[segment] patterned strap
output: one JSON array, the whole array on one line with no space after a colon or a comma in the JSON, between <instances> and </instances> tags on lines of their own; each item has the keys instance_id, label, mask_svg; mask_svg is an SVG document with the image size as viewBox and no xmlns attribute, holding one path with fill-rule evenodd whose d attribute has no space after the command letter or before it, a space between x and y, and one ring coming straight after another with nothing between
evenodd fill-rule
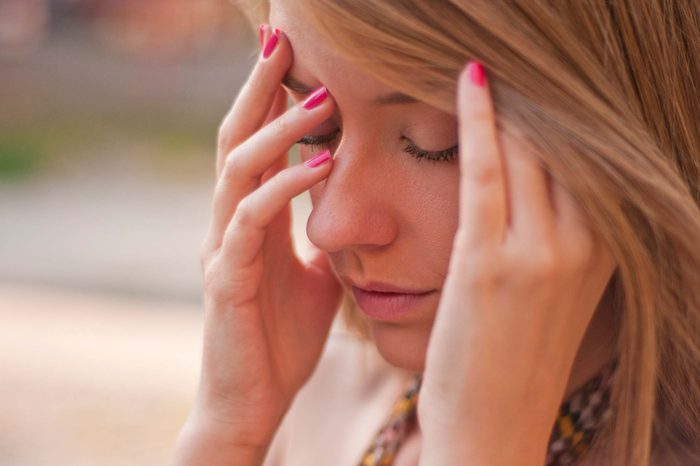
<instances>
[{"instance_id":1,"label":"patterned strap","mask_svg":"<svg viewBox=\"0 0 700 466\"><path fill-rule=\"evenodd\" d=\"M412 380L402 397L395 402L388 419L375 437L373 441L367 449L360 462L360 466L387 466L392 465L399 447L416 422L416 413L415 409L418 393L422 380L421 374L417 374Z\"/></svg>"},{"instance_id":2,"label":"patterned strap","mask_svg":"<svg viewBox=\"0 0 700 466\"><path fill-rule=\"evenodd\" d=\"M570 466L592 445L599 427L611 417L610 398L611 386L617 366L616 360L606 366L594 377L572 394L562 404L551 432L545 466ZM422 379L418 373L411 381L405 393L395 402L388 418L362 456L359 466L388 466L392 465L399 447L416 422L416 403Z\"/></svg>"},{"instance_id":3,"label":"patterned strap","mask_svg":"<svg viewBox=\"0 0 700 466\"><path fill-rule=\"evenodd\" d=\"M602 425L610 419L612 412L610 401L612 383L617 369L617 359L607 365L594 377L572 394L561 404L558 417L552 429L545 466L565 466L572 465L582 454L588 450L595 440L596 435Z\"/></svg>"}]
</instances>

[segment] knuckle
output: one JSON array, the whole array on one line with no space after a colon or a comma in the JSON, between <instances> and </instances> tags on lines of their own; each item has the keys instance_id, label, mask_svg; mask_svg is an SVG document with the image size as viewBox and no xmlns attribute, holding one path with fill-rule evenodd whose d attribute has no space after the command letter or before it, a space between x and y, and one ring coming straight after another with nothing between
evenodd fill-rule
<instances>
[{"instance_id":1,"label":"knuckle","mask_svg":"<svg viewBox=\"0 0 700 466\"><path fill-rule=\"evenodd\" d=\"M212 238L211 240L208 234L207 236L201 243L199 249L199 259L201 271L205 272L212 260L216 252L217 246L212 244Z\"/></svg>"},{"instance_id":2,"label":"knuckle","mask_svg":"<svg viewBox=\"0 0 700 466\"><path fill-rule=\"evenodd\" d=\"M284 134L288 132L290 128L290 124L288 118L285 116L288 114L285 114L273 120L271 125L274 132L280 134Z\"/></svg>"},{"instance_id":3,"label":"knuckle","mask_svg":"<svg viewBox=\"0 0 700 466\"><path fill-rule=\"evenodd\" d=\"M222 175L225 179L231 179L232 175L237 174L240 168L240 158L236 150L229 153L224 159Z\"/></svg>"},{"instance_id":4,"label":"knuckle","mask_svg":"<svg viewBox=\"0 0 700 466\"><path fill-rule=\"evenodd\" d=\"M269 188L275 193L279 193L285 191L284 172L280 172L269 178L264 184L269 184Z\"/></svg>"},{"instance_id":5,"label":"knuckle","mask_svg":"<svg viewBox=\"0 0 700 466\"><path fill-rule=\"evenodd\" d=\"M237 296L240 296L241 292L235 279L233 280L221 257L217 256L212 261L203 278L203 290L206 301L210 303L216 308L221 308L225 309L235 305L237 300Z\"/></svg>"},{"instance_id":6,"label":"knuckle","mask_svg":"<svg viewBox=\"0 0 700 466\"><path fill-rule=\"evenodd\" d=\"M527 283L535 282L552 278L561 268L561 258L555 249L548 245L540 245L534 246L529 242L526 244L514 246L509 252L507 261L510 265L512 271L519 281Z\"/></svg>"},{"instance_id":7,"label":"knuckle","mask_svg":"<svg viewBox=\"0 0 700 466\"><path fill-rule=\"evenodd\" d=\"M586 266L589 262L594 252L594 244L590 237L584 236L577 239L571 243L572 245L568 248L565 257L566 268L570 270L577 270Z\"/></svg>"},{"instance_id":8,"label":"knuckle","mask_svg":"<svg viewBox=\"0 0 700 466\"><path fill-rule=\"evenodd\" d=\"M219 151L221 151L226 145L230 138L229 133L230 133L229 128L229 118L227 114L220 123L217 132L217 139Z\"/></svg>"},{"instance_id":9,"label":"knuckle","mask_svg":"<svg viewBox=\"0 0 700 466\"><path fill-rule=\"evenodd\" d=\"M464 277L465 283L468 283L470 288L487 290L496 287L505 280L507 273L503 266L504 262L497 257L493 252L489 253L485 251L478 252L474 251L467 255L460 261L456 263L452 262L449 265L463 269L457 274L453 274L454 271L450 271L450 274Z\"/></svg>"},{"instance_id":10,"label":"knuckle","mask_svg":"<svg viewBox=\"0 0 700 466\"><path fill-rule=\"evenodd\" d=\"M544 279L552 277L560 271L561 267L561 258L552 247L541 247L538 249L525 252L521 255L521 264L527 271L529 276L535 279Z\"/></svg>"},{"instance_id":11,"label":"knuckle","mask_svg":"<svg viewBox=\"0 0 700 466\"><path fill-rule=\"evenodd\" d=\"M262 69L260 65L258 65L251 74L246 82L246 90L249 92L264 89L267 83L267 79L265 79L265 74Z\"/></svg>"},{"instance_id":12,"label":"knuckle","mask_svg":"<svg viewBox=\"0 0 700 466\"><path fill-rule=\"evenodd\" d=\"M249 197L244 197L239 203L233 216L232 222L234 226L243 227L243 228L253 226L254 224L254 215L253 211Z\"/></svg>"},{"instance_id":13,"label":"knuckle","mask_svg":"<svg viewBox=\"0 0 700 466\"><path fill-rule=\"evenodd\" d=\"M472 106L469 112L471 120L476 122L483 123L490 123L492 116L491 111L489 108L482 105L476 105Z\"/></svg>"},{"instance_id":14,"label":"knuckle","mask_svg":"<svg viewBox=\"0 0 700 466\"><path fill-rule=\"evenodd\" d=\"M231 295L228 289L225 285L220 275L212 271L206 275L204 282L203 289L206 300L212 303L216 307L225 306L231 299Z\"/></svg>"},{"instance_id":15,"label":"knuckle","mask_svg":"<svg viewBox=\"0 0 700 466\"><path fill-rule=\"evenodd\" d=\"M217 132L217 153L219 158L223 157L240 143L241 134L236 127L236 121L233 108L224 118L220 123Z\"/></svg>"},{"instance_id":16,"label":"knuckle","mask_svg":"<svg viewBox=\"0 0 700 466\"><path fill-rule=\"evenodd\" d=\"M494 264L490 264L486 266L477 266L473 272L467 274L467 282L470 289L482 290L482 291L487 292L501 288L502 284L506 282L507 276L506 271L502 268Z\"/></svg>"},{"instance_id":17,"label":"knuckle","mask_svg":"<svg viewBox=\"0 0 700 466\"><path fill-rule=\"evenodd\" d=\"M468 172L471 176L470 177L473 181L479 185L488 185L493 183L499 179L501 175L498 165L483 160L481 163L475 163ZM484 157L485 160L488 157Z\"/></svg>"},{"instance_id":18,"label":"knuckle","mask_svg":"<svg viewBox=\"0 0 700 466\"><path fill-rule=\"evenodd\" d=\"M210 261L206 268L204 269L203 280L202 287L203 285L203 290L207 296L213 297L217 297L221 292L221 288L219 280L220 273L218 271L219 268L215 259Z\"/></svg>"}]
</instances>

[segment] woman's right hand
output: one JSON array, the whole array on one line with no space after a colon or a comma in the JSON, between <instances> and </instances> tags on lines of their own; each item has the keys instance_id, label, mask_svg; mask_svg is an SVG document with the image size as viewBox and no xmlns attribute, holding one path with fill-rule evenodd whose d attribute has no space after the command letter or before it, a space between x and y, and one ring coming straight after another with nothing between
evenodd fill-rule
<instances>
[{"instance_id":1,"label":"woman's right hand","mask_svg":"<svg viewBox=\"0 0 700 466\"><path fill-rule=\"evenodd\" d=\"M267 49L271 41L278 41L268 58L262 55L220 127L217 163L217 183L214 195L212 221L201 251L204 286L205 315L202 366L196 403L188 421L234 436L232 443L263 448L269 444L297 392L308 380L317 364L341 299L342 289L324 253L316 248L309 262L302 262L296 255L291 235L290 200L325 178L331 171L332 159L312 168L301 164L288 167L287 152L295 142L332 115L335 105L329 94L312 108L299 104L286 111L286 93L280 84L292 61L292 49L285 35L266 26L263 33Z\"/></svg>"}]
</instances>

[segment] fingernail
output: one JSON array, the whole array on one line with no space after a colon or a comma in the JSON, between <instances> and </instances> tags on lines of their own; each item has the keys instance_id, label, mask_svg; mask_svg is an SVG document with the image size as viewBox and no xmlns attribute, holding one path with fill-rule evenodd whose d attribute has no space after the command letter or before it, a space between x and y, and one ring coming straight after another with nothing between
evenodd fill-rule
<instances>
[{"instance_id":1,"label":"fingernail","mask_svg":"<svg viewBox=\"0 0 700 466\"><path fill-rule=\"evenodd\" d=\"M263 51L263 58L267 59L271 55L275 48L278 42L279 34L281 32L279 29L275 29L271 35L268 39Z\"/></svg>"},{"instance_id":2,"label":"fingernail","mask_svg":"<svg viewBox=\"0 0 700 466\"><path fill-rule=\"evenodd\" d=\"M264 34L265 26L267 25L263 24L260 24L259 29L259 42L261 47L263 46Z\"/></svg>"},{"instance_id":3,"label":"fingernail","mask_svg":"<svg viewBox=\"0 0 700 466\"><path fill-rule=\"evenodd\" d=\"M305 162L304 165L311 168L316 167L322 164L331 158L330 150L326 150L311 159Z\"/></svg>"},{"instance_id":4,"label":"fingernail","mask_svg":"<svg viewBox=\"0 0 700 466\"><path fill-rule=\"evenodd\" d=\"M324 85L316 90L306 99L302 105L304 109L310 110L317 106L327 98L328 92Z\"/></svg>"},{"instance_id":5,"label":"fingernail","mask_svg":"<svg viewBox=\"0 0 700 466\"><path fill-rule=\"evenodd\" d=\"M486 78L483 66L478 62L474 61L470 61L467 66L468 75L472 83L480 87L484 86Z\"/></svg>"}]
</instances>

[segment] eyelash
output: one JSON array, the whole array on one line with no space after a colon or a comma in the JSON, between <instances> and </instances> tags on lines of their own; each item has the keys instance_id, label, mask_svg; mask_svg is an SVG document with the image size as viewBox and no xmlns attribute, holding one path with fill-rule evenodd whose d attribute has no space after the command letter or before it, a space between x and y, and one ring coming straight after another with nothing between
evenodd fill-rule
<instances>
[{"instance_id":1,"label":"eyelash","mask_svg":"<svg viewBox=\"0 0 700 466\"><path fill-rule=\"evenodd\" d=\"M450 162L454 160L458 153L458 147L457 145L447 149L436 151L427 151L422 149L406 137L402 137L405 143L404 151L416 158L420 161L424 160L432 162L442 162L440 161ZM339 132L339 129L329 134L323 135L306 135L295 143L309 146L320 149L328 146L335 138Z\"/></svg>"}]
</instances>

